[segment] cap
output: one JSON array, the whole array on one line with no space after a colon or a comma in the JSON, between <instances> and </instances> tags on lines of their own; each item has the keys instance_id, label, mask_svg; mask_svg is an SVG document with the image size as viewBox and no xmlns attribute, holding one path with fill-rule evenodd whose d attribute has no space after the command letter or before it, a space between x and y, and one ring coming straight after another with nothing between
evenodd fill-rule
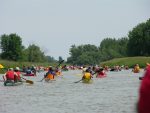
<instances>
[{"instance_id":1,"label":"cap","mask_svg":"<svg viewBox=\"0 0 150 113\"><path fill-rule=\"evenodd\" d=\"M14 68L17 70L20 70L20 68L18 67Z\"/></svg>"}]
</instances>

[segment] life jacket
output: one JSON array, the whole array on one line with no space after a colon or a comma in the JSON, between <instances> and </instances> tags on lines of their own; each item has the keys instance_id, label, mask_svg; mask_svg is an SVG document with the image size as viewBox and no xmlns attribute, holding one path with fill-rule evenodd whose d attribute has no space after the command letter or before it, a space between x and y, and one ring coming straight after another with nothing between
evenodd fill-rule
<instances>
[{"instance_id":1,"label":"life jacket","mask_svg":"<svg viewBox=\"0 0 150 113\"><path fill-rule=\"evenodd\" d=\"M97 78L101 78L106 77L106 75L105 71L102 71L98 73L96 77Z\"/></svg>"},{"instance_id":2,"label":"life jacket","mask_svg":"<svg viewBox=\"0 0 150 113\"><path fill-rule=\"evenodd\" d=\"M104 73L106 72L102 71L98 74L104 76L106 74Z\"/></svg>"},{"instance_id":3,"label":"life jacket","mask_svg":"<svg viewBox=\"0 0 150 113\"><path fill-rule=\"evenodd\" d=\"M57 72L56 73L57 76L61 76L63 74L59 71Z\"/></svg>"},{"instance_id":4,"label":"life jacket","mask_svg":"<svg viewBox=\"0 0 150 113\"><path fill-rule=\"evenodd\" d=\"M91 74L89 72L85 72L83 78L86 79L91 79Z\"/></svg>"},{"instance_id":5,"label":"life jacket","mask_svg":"<svg viewBox=\"0 0 150 113\"><path fill-rule=\"evenodd\" d=\"M140 71L140 67L138 66L136 66L134 70L134 73L139 73Z\"/></svg>"},{"instance_id":6,"label":"life jacket","mask_svg":"<svg viewBox=\"0 0 150 113\"><path fill-rule=\"evenodd\" d=\"M31 74L32 73L31 69L27 69L26 72L26 74Z\"/></svg>"},{"instance_id":7,"label":"life jacket","mask_svg":"<svg viewBox=\"0 0 150 113\"><path fill-rule=\"evenodd\" d=\"M21 79L20 74L22 73L18 71L14 73L18 74L17 75L16 77L18 81L19 80Z\"/></svg>"},{"instance_id":8,"label":"life jacket","mask_svg":"<svg viewBox=\"0 0 150 113\"><path fill-rule=\"evenodd\" d=\"M48 74L46 77L46 79L54 80L52 79L54 79L54 75L49 73Z\"/></svg>"},{"instance_id":9,"label":"life jacket","mask_svg":"<svg viewBox=\"0 0 150 113\"><path fill-rule=\"evenodd\" d=\"M9 80L14 80L15 78L14 71L7 71L6 74L6 79Z\"/></svg>"}]
</instances>

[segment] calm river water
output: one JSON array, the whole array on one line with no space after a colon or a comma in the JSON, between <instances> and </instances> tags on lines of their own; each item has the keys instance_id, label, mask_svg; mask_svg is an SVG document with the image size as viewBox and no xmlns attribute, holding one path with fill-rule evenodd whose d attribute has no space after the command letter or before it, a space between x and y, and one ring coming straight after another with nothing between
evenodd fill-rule
<instances>
[{"instance_id":1,"label":"calm river water","mask_svg":"<svg viewBox=\"0 0 150 113\"><path fill-rule=\"evenodd\" d=\"M143 71L137 74L131 72L131 70L125 70L118 72L107 72L107 78L94 78L93 84L73 83L81 79L81 71L77 70L73 71L63 72L63 78L58 78L54 81L50 83L42 82L37 82L43 78L43 73L39 73L37 77L23 77L29 80L33 80L35 84L31 85L25 83L19 86L4 87L2 82L0 82L0 113L136 113L136 103L138 99L138 94L140 82L141 82L138 77L143 75Z\"/></svg>"}]
</instances>

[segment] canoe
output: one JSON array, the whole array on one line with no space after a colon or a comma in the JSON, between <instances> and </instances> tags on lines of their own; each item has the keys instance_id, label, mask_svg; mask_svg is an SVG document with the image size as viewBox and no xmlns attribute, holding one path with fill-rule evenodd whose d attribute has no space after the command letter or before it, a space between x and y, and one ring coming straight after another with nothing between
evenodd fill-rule
<instances>
[{"instance_id":1,"label":"canoe","mask_svg":"<svg viewBox=\"0 0 150 113\"><path fill-rule=\"evenodd\" d=\"M83 83L89 84L93 83L93 80L91 79L83 79L82 82Z\"/></svg>"},{"instance_id":2,"label":"canoe","mask_svg":"<svg viewBox=\"0 0 150 113\"><path fill-rule=\"evenodd\" d=\"M10 80L8 80L4 82L4 86L17 86L23 84L23 82L14 82Z\"/></svg>"}]
</instances>

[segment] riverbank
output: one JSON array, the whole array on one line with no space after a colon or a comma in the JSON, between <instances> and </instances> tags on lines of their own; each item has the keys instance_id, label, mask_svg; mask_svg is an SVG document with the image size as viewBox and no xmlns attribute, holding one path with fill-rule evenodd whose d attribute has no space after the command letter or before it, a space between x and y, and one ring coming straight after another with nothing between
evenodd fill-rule
<instances>
[{"instance_id":1,"label":"riverbank","mask_svg":"<svg viewBox=\"0 0 150 113\"><path fill-rule=\"evenodd\" d=\"M46 62L42 63L38 62L19 62L18 60L18 62L6 60L0 60L0 63L3 67L4 65L4 68L0 68L0 73L3 73L7 71L5 70L11 67L12 68L18 67L22 68L24 66L29 67L27 66L31 67L32 65L37 66L45 66L46 67L51 66L55 66L59 63L57 62L50 63Z\"/></svg>"},{"instance_id":2,"label":"riverbank","mask_svg":"<svg viewBox=\"0 0 150 113\"><path fill-rule=\"evenodd\" d=\"M119 66L126 65L130 67L128 68L133 68L135 64L140 64L138 65L142 68L145 68L146 67L146 63L149 62L150 64L150 57L125 57L123 58L118 58L103 62L100 63L100 65L109 65L107 66L121 65Z\"/></svg>"}]
</instances>

